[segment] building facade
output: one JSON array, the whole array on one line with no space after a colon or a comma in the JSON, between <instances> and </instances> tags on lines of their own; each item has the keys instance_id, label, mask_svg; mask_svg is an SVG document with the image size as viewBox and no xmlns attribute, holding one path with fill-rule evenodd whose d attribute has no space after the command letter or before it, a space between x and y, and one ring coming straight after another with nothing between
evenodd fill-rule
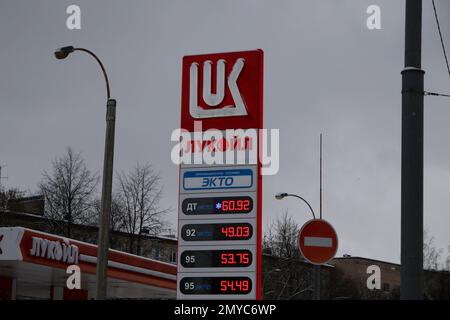
<instances>
[{"instance_id":1,"label":"building facade","mask_svg":"<svg viewBox=\"0 0 450 320\"><path fill-rule=\"evenodd\" d=\"M334 287L332 283L331 288L337 289L335 295L355 299L400 299L400 264L392 263L384 261L347 255L342 257L336 258L330 262L335 268L333 275ZM424 299L450 299L450 271L424 270ZM373 266L378 267L380 271L380 289L369 289L367 283L369 277L374 274Z\"/></svg>"}]
</instances>

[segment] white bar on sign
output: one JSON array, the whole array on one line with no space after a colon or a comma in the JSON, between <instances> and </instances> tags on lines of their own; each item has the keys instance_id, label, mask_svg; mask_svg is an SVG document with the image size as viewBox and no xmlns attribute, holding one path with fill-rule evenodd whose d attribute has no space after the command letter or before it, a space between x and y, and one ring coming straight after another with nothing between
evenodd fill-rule
<instances>
[{"instance_id":1,"label":"white bar on sign","mask_svg":"<svg viewBox=\"0 0 450 320\"><path fill-rule=\"evenodd\" d=\"M190 189L220 189L243 188L248 188L252 186L252 176L246 176L228 177L229 180L227 180L223 177L218 176L214 176L208 179L204 177L195 178L185 178L184 183L184 188L189 190ZM226 184L228 181L229 185Z\"/></svg>"},{"instance_id":2,"label":"white bar on sign","mask_svg":"<svg viewBox=\"0 0 450 320\"><path fill-rule=\"evenodd\" d=\"M304 244L305 246L324 247L332 247L332 238L318 237L304 237Z\"/></svg>"}]
</instances>

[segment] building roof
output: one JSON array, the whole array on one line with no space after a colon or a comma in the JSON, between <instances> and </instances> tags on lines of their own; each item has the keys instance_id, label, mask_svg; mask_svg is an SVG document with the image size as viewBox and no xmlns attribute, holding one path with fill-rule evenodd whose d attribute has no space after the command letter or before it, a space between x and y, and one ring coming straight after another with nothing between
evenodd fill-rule
<instances>
[{"instance_id":1,"label":"building roof","mask_svg":"<svg viewBox=\"0 0 450 320\"><path fill-rule=\"evenodd\" d=\"M296 258L297 262L302 263L308 265L313 265L305 259L299 256L298 257L288 258L281 258L277 256L268 253L264 253L263 251L262 256L265 257L281 261L288 261ZM327 263L320 266L330 268L334 268L335 266L329 263Z\"/></svg>"},{"instance_id":2,"label":"building roof","mask_svg":"<svg viewBox=\"0 0 450 320\"><path fill-rule=\"evenodd\" d=\"M30 213L20 212L8 210L0 208L0 214L8 214L27 219L37 221L44 222L48 220L48 218L42 215ZM173 242L173 244L177 244L177 239L166 235L155 235L141 234L141 237L145 239L159 240ZM73 227L88 229L94 230L98 230L98 227L95 225L90 225L72 224ZM112 231L118 235L127 236L128 234L122 231Z\"/></svg>"},{"instance_id":3,"label":"building roof","mask_svg":"<svg viewBox=\"0 0 450 320\"><path fill-rule=\"evenodd\" d=\"M369 258L358 256L345 256L341 257L336 257L331 261L338 260L354 260L358 259L359 260L363 260L380 263L391 264L391 265L400 266L400 264L386 261Z\"/></svg>"},{"instance_id":4,"label":"building roof","mask_svg":"<svg viewBox=\"0 0 450 320\"><path fill-rule=\"evenodd\" d=\"M402 265L398 263L394 263L386 261L369 258L357 256L344 256L342 257L336 257L330 262L332 263L336 260L362 260L369 261L375 263L382 263L387 264L398 267L399 269ZM424 269L425 272L433 273L448 274L450 275L450 271L448 270L440 270Z\"/></svg>"}]
</instances>

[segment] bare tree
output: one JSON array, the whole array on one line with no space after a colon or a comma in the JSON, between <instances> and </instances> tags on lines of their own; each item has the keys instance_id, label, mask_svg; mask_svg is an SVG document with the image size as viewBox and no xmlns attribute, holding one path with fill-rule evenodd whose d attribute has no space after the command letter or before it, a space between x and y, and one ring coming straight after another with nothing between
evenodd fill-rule
<instances>
[{"instance_id":1,"label":"bare tree","mask_svg":"<svg viewBox=\"0 0 450 320\"><path fill-rule=\"evenodd\" d=\"M299 258L295 258L283 259L271 257L266 257L265 262L270 265L264 266L264 270L262 274L263 299L289 300L308 299L311 297L312 289L312 270L311 266L303 261Z\"/></svg>"},{"instance_id":2,"label":"bare tree","mask_svg":"<svg viewBox=\"0 0 450 320\"><path fill-rule=\"evenodd\" d=\"M434 236L430 236L428 231L424 230L423 254L423 259L424 269L427 270L438 270L440 265L440 260L442 252L442 249L438 249L436 248L434 243L435 241Z\"/></svg>"},{"instance_id":3,"label":"bare tree","mask_svg":"<svg viewBox=\"0 0 450 320\"><path fill-rule=\"evenodd\" d=\"M445 266L445 270L450 272L450 244L448 247L448 255L446 259Z\"/></svg>"},{"instance_id":4,"label":"bare tree","mask_svg":"<svg viewBox=\"0 0 450 320\"><path fill-rule=\"evenodd\" d=\"M263 246L265 249L270 251L272 255L282 258L290 258L295 257L300 255L298 248L297 241L298 234L300 229L298 225L288 213L286 210L282 215L282 216L278 218L272 223L267 231L264 236Z\"/></svg>"},{"instance_id":5,"label":"bare tree","mask_svg":"<svg viewBox=\"0 0 450 320\"><path fill-rule=\"evenodd\" d=\"M110 240L110 247L117 250L117 240L114 236L114 231L123 231L125 228L125 212L123 203L117 192L113 192L111 201L110 224L110 234L109 232ZM99 222L99 218L101 213L101 199L97 198L94 203L95 214L91 223L92 224L97 226Z\"/></svg>"},{"instance_id":6,"label":"bare tree","mask_svg":"<svg viewBox=\"0 0 450 320\"><path fill-rule=\"evenodd\" d=\"M329 290L328 294L330 299L361 299L361 290L367 289L365 284L360 283L356 280L346 275L342 270L338 268L334 268L332 272L331 271Z\"/></svg>"},{"instance_id":7,"label":"bare tree","mask_svg":"<svg viewBox=\"0 0 450 320\"><path fill-rule=\"evenodd\" d=\"M0 213L4 210L8 209L8 201L19 198L25 196L26 192L21 190L17 188L11 188L7 190L4 189L0 190ZM0 226L2 226L4 221L4 214L0 214Z\"/></svg>"},{"instance_id":8,"label":"bare tree","mask_svg":"<svg viewBox=\"0 0 450 320\"><path fill-rule=\"evenodd\" d=\"M141 241L143 233L157 235L167 223L164 219L164 214L170 211L170 209L161 209L159 205L162 193L162 187L160 184L160 175L154 172L152 168L149 164L141 165L138 163L133 170L127 173L123 172L118 174L118 194L123 210L123 230L129 234L129 252L141 255Z\"/></svg>"},{"instance_id":9,"label":"bare tree","mask_svg":"<svg viewBox=\"0 0 450 320\"><path fill-rule=\"evenodd\" d=\"M7 209L7 204L9 200L16 199L20 198L25 196L27 192L19 189L17 188L10 188L7 190L0 190L0 209Z\"/></svg>"},{"instance_id":10,"label":"bare tree","mask_svg":"<svg viewBox=\"0 0 450 320\"><path fill-rule=\"evenodd\" d=\"M273 222L264 236L263 247L265 252L271 255L265 259L267 265L264 266L263 279L263 290L264 298L273 299L309 299L312 293L311 282L312 269L310 265L304 261L300 254L297 243L297 239L300 227L289 214L286 210L282 215Z\"/></svg>"},{"instance_id":11,"label":"bare tree","mask_svg":"<svg viewBox=\"0 0 450 320\"><path fill-rule=\"evenodd\" d=\"M52 231L66 236L71 238L72 232L71 228L73 224L85 224L91 221L93 212L93 196L99 181L99 177L88 170L80 153L76 153L69 147L63 156L52 161L52 172L43 171L42 179L38 186L45 199L45 215Z\"/></svg>"}]
</instances>

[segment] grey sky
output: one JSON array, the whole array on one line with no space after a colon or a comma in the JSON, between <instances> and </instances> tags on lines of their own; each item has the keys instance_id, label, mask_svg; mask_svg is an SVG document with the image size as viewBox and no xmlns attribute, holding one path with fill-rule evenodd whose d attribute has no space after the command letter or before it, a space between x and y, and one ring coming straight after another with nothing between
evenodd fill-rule
<instances>
[{"instance_id":1,"label":"grey sky","mask_svg":"<svg viewBox=\"0 0 450 320\"><path fill-rule=\"evenodd\" d=\"M89 56L79 53L63 61L54 60L54 48L71 44L88 48L97 53L106 65L110 77L112 94L118 101L115 168L128 170L138 161L152 163L162 176L165 187L163 204L177 209L178 168L170 162L170 133L180 124L181 60L183 55L263 48L265 56L264 127L280 129L281 142L280 171L276 176L264 177L263 225L286 208L300 224L309 219L307 207L294 199L275 201L273 194L284 191L301 194L318 210L319 202L318 140L320 131L324 133L324 218L333 223L340 237L339 252L398 262L400 257L400 206L401 70L403 65L404 1L370 0L248 1L186 1L149 0L145 1L45 1L1 0L0 5L0 164L8 164L3 173L9 176L5 186L35 190L43 169L50 169L50 161L63 153L68 145L82 152L90 169L101 173L103 156L105 99L103 79L97 65ZM450 102L448 98L425 97L425 225L435 237L437 246L445 249L450 243L450 126ZM425 0L423 16L423 64L426 90L450 93L450 81L446 72L430 1ZM444 38L450 52L450 1L437 0ZM382 30L369 31L366 27L366 9L371 3L381 6ZM66 28L66 6L76 4L81 7L82 29L71 31ZM175 209L169 218L175 227L177 214Z\"/></svg>"}]
</instances>

